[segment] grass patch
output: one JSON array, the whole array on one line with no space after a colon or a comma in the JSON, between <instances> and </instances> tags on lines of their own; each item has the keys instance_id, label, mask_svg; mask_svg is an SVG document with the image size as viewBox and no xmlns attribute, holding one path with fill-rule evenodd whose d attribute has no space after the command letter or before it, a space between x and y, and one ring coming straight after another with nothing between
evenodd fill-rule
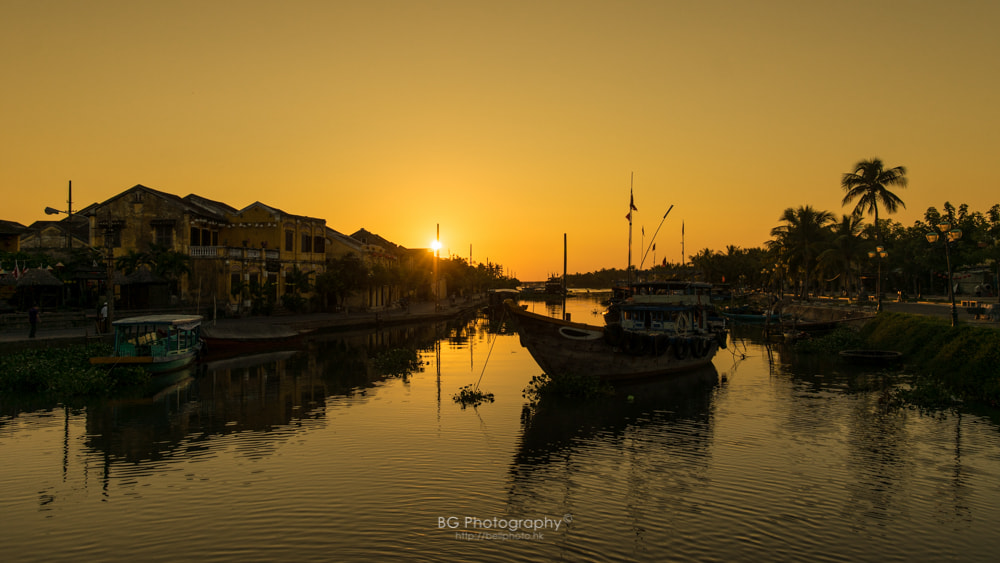
<instances>
[{"instance_id":1,"label":"grass patch","mask_svg":"<svg viewBox=\"0 0 1000 563\"><path fill-rule=\"evenodd\" d=\"M830 353L835 354L842 350L849 349L859 349L865 347L865 340L857 331L847 327L840 327L827 334L819 337L802 340L795 343L793 347L794 351L800 353Z\"/></svg>"}]
</instances>

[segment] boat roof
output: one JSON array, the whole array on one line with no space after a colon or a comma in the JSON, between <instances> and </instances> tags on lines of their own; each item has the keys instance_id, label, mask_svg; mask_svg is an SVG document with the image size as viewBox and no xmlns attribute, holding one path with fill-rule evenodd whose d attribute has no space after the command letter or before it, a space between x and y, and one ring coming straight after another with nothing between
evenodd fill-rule
<instances>
[{"instance_id":1,"label":"boat roof","mask_svg":"<svg viewBox=\"0 0 1000 563\"><path fill-rule=\"evenodd\" d=\"M204 318L199 315L156 314L152 315L145 315L121 319L113 322L113 326L158 324L165 325L198 325Z\"/></svg>"},{"instance_id":2,"label":"boat roof","mask_svg":"<svg viewBox=\"0 0 1000 563\"><path fill-rule=\"evenodd\" d=\"M685 288L710 288L714 286L710 283L702 282L679 280L656 280L652 281L633 281L630 286L634 287Z\"/></svg>"},{"instance_id":3,"label":"boat roof","mask_svg":"<svg viewBox=\"0 0 1000 563\"><path fill-rule=\"evenodd\" d=\"M620 306L622 311L689 311L698 308L699 305L682 303L635 303L627 302Z\"/></svg>"}]
</instances>

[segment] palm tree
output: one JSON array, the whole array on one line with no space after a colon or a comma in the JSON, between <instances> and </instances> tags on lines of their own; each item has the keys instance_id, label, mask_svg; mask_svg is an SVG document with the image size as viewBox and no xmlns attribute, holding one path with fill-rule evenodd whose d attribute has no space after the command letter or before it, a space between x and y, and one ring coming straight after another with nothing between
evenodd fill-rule
<instances>
[{"instance_id":1,"label":"palm tree","mask_svg":"<svg viewBox=\"0 0 1000 563\"><path fill-rule=\"evenodd\" d=\"M877 242L881 243L879 220L879 203L891 214L896 212L900 206L905 208L904 202L895 194L888 189L892 187L904 188L907 186L906 169L902 166L886 169L879 158L857 162L854 168L854 172L843 174L841 185L846 192L841 205L847 205L858 199L853 213L857 215L868 213L874 215L874 225L876 229Z\"/></svg>"},{"instance_id":2,"label":"palm tree","mask_svg":"<svg viewBox=\"0 0 1000 563\"><path fill-rule=\"evenodd\" d=\"M874 158L856 163L854 172L843 174L842 186L846 192L842 204L846 205L857 199L854 214L873 213L877 244L881 245L882 239L878 215L878 206L880 202L889 213L893 213L900 207L905 207L903 201L887 188L892 187L907 187L906 169L902 165L887 170L880 159ZM877 311L881 311L881 260L879 258L877 288Z\"/></svg>"},{"instance_id":3,"label":"palm tree","mask_svg":"<svg viewBox=\"0 0 1000 563\"><path fill-rule=\"evenodd\" d=\"M129 249L126 254L115 259L115 266L118 270L122 270L127 275L131 274L138 270L141 266L150 266L152 263L152 257L150 253L146 252L141 252L133 249Z\"/></svg>"},{"instance_id":4,"label":"palm tree","mask_svg":"<svg viewBox=\"0 0 1000 563\"><path fill-rule=\"evenodd\" d=\"M835 220L830 212L817 210L807 204L796 209L786 208L780 219L786 223L772 229L771 234L775 239L766 243L769 248L778 252L779 258L791 271L798 271L803 279L799 295L806 296L810 285L810 274L816 269L817 259L828 243L829 235L828 225Z\"/></svg>"},{"instance_id":5,"label":"palm tree","mask_svg":"<svg viewBox=\"0 0 1000 563\"><path fill-rule=\"evenodd\" d=\"M186 254L173 250L165 245L151 244L148 254L149 258L148 264L152 267L153 273L164 278L168 281L173 292L177 294L180 277L192 274L191 257Z\"/></svg>"},{"instance_id":6,"label":"palm tree","mask_svg":"<svg viewBox=\"0 0 1000 563\"><path fill-rule=\"evenodd\" d=\"M857 287L856 270L866 256L866 251L863 247L864 241L860 236L863 230L862 217L856 214L842 216L841 220L832 227L833 238L830 247L823 251L818 257L818 267L835 274L837 278L842 275L841 286L846 289Z\"/></svg>"}]
</instances>

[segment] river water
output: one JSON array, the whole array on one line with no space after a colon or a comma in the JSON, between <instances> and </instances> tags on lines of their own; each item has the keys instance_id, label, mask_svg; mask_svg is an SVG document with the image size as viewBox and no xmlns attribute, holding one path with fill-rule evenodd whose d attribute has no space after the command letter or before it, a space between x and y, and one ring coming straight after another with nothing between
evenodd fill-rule
<instances>
[{"instance_id":1,"label":"river water","mask_svg":"<svg viewBox=\"0 0 1000 563\"><path fill-rule=\"evenodd\" d=\"M530 402L521 393L539 370L517 338L485 318L369 333L317 335L302 349L217 361L177 375L141 396L63 407L4 397L0 415L0 558L9 561L178 561L399 561L897 561L930 560L993 561L1000 549L1000 430L995 413L928 414L883 408L875 371L797 358L780 348L768 350L752 330L739 330L708 370L619 390L617 395L590 403ZM374 359L403 346L418 349L422 366L409 375L387 376ZM494 394L495 402L464 409L452 396L481 379L481 389ZM596 297L569 299L573 320L598 322ZM535 312L559 313L541 302L529 305Z\"/></svg>"}]
</instances>

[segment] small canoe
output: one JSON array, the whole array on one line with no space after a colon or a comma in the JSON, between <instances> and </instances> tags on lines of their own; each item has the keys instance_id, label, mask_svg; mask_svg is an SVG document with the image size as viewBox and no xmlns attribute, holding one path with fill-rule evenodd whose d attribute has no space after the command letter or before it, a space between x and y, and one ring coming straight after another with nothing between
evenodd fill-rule
<instances>
[{"instance_id":1,"label":"small canoe","mask_svg":"<svg viewBox=\"0 0 1000 563\"><path fill-rule=\"evenodd\" d=\"M843 358L854 363L877 364L892 363L900 360L902 356L902 352L887 350L843 350L838 353Z\"/></svg>"}]
</instances>

